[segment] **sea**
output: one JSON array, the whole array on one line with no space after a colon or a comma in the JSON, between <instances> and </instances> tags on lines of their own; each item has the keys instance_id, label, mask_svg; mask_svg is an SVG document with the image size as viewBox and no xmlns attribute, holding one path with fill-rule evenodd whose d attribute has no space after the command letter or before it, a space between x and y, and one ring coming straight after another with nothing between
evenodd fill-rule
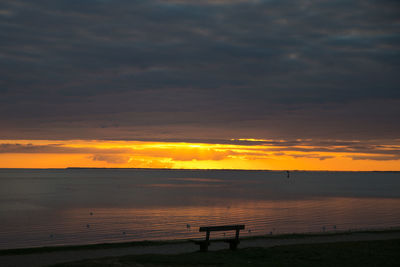
<instances>
[{"instance_id":1,"label":"sea","mask_svg":"<svg viewBox=\"0 0 400 267\"><path fill-rule=\"evenodd\" d=\"M0 249L123 242L150 240L200 239L205 234L198 231L200 226L244 224L246 229L240 232L242 236L274 235L288 233L309 233L399 228L400 224L400 172L379 172L275 171L213 170L114 169L93 169L70 168L66 169L0 169ZM211 239L234 234L230 232L212 233Z\"/></svg>"}]
</instances>

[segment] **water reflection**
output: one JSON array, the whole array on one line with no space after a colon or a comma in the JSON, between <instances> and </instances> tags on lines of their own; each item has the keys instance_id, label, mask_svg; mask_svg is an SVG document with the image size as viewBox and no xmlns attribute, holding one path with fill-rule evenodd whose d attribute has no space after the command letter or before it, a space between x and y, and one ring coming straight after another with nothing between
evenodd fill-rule
<instances>
[{"instance_id":1,"label":"water reflection","mask_svg":"<svg viewBox=\"0 0 400 267\"><path fill-rule=\"evenodd\" d=\"M198 226L228 224L246 224L244 235L277 234L282 233L332 231L365 228L383 228L400 226L400 190L398 173L340 173L318 172L291 172L288 180L285 172L257 172L169 171L134 171L104 170L68 172L64 170L23 172L0 170L0 249L9 248L52 245L79 244L141 240L192 238L201 236L198 232Z\"/></svg>"},{"instance_id":2,"label":"water reflection","mask_svg":"<svg viewBox=\"0 0 400 267\"><path fill-rule=\"evenodd\" d=\"M260 201L238 202L228 206L193 206L140 208L96 208L92 210L84 208L61 210L52 215L45 212L32 214L21 214L10 221L26 221L25 225L6 224L2 223L0 248L34 246L97 243L102 242L117 242L124 241L187 238L201 237L198 231L198 226L228 224L246 224L246 230L243 235L277 234L281 233L331 231L361 228L379 228L398 225L400 218L400 212L396 209L400 204L400 199L370 198L326 198L322 199L275 201ZM221 231L220 238L224 235Z\"/></svg>"}]
</instances>

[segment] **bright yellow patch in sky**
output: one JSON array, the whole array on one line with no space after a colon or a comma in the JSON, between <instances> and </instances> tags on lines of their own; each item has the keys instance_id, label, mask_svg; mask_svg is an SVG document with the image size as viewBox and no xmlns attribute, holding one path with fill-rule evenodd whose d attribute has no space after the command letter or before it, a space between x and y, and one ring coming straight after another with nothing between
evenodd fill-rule
<instances>
[{"instance_id":1,"label":"bright yellow patch in sky","mask_svg":"<svg viewBox=\"0 0 400 267\"><path fill-rule=\"evenodd\" d=\"M400 160L396 155L392 155L390 151L396 151L400 147L392 145L372 146L371 151L357 151L352 148L345 149L340 146L317 147L310 144L294 145L289 145L283 140L275 141L274 145L262 144L273 140L251 139L237 139L231 144L223 144L163 142L123 141L79 140L0 140L0 168L51 168L84 167L135 168L172 168L195 169L250 169L273 170L349 170L353 171L390 170L400 170ZM238 144L233 143L238 140Z\"/></svg>"}]
</instances>

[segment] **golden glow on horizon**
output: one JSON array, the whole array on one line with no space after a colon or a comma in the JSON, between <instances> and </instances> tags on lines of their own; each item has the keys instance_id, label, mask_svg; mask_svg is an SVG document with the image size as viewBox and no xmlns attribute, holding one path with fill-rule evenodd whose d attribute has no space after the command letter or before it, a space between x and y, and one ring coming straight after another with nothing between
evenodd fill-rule
<instances>
[{"instance_id":1,"label":"golden glow on horizon","mask_svg":"<svg viewBox=\"0 0 400 267\"><path fill-rule=\"evenodd\" d=\"M90 140L0 140L0 168L55 168L78 167L143 168L171 168L194 169L253 169L276 170L347 170L351 171L392 170L400 170L400 160L377 153L362 153L350 150L337 152L340 145L324 147L323 151L311 145L285 146L285 140L275 140L279 145L269 145L257 144L253 145L193 143L177 142L112 141ZM380 151L387 151L399 149L399 145L379 145ZM274 140L254 139L234 139L230 141L267 142Z\"/></svg>"}]
</instances>

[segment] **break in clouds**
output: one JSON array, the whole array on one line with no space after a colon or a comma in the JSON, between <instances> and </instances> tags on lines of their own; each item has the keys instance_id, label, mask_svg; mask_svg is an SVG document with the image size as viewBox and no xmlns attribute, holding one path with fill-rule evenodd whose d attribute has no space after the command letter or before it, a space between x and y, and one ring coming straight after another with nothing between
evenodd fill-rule
<instances>
[{"instance_id":1,"label":"break in clouds","mask_svg":"<svg viewBox=\"0 0 400 267\"><path fill-rule=\"evenodd\" d=\"M0 5L0 138L5 139L144 139L197 139L266 138L292 140L299 138L311 138L321 140L387 140L399 138L400 126L400 75L400 5L398 1L286 1L240 0L232 1L136 0L36 1L4 0Z\"/></svg>"},{"instance_id":2,"label":"break in clouds","mask_svg":"<svg viewBox=\"0 0 400 267\"><path fill-rule=\"evenodd\" d=\"M349 158L355 160L367 160L388 161L400 159L400 140L396 140L396 144L378 144L371 141L324 141L320 142L308 140L284 141L285 140L276 141L270 140L248 141L232 140L219 145L206 147L175 146L170 143L158 143L157 149L148 144L148 142L134 142L127 144L112 143L105 147L97 147L95 142L89 142L83 145L77 146L71 146L68 142L58 141L54 143L44 144L20 143L0 143L0 154L44 154L79 154L92 155L88 157L95 161L102 161L110 163L125 163L129 162L134 158L139 158L147 157L163 159L169 159L175 161L209 160L218 161L238 156L244 159L266 159L278 156L288 156L294 158L304 158L324 160L339 157ZM213 140L217 143L223 143Z\"/></svg>"}]
</instances>

